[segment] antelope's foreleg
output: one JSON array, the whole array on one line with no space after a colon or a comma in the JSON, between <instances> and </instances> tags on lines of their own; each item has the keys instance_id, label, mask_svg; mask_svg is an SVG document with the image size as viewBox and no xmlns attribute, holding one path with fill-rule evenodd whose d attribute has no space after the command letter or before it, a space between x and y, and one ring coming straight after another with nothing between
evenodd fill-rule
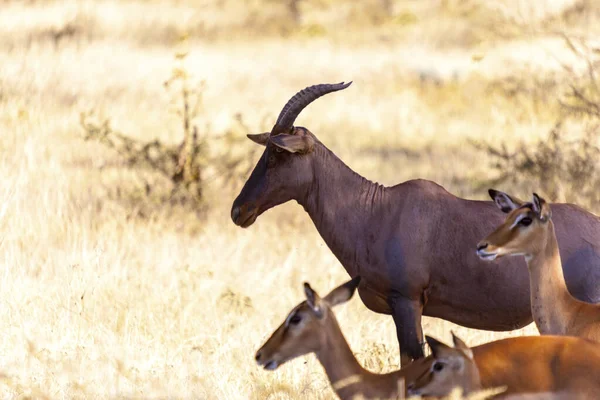
<instances>
[{"instance_id":1,"label":"antelope's foreleg","mask_svg":"<svg viewBox=\"0 0 600 400\"><path fill-rule=\"evenodd\" d=\"M401 296L390 298L390 305L392 309L392 314L396 327L400 349L401 367L405 366L415 359L424 358L423 343L424 343L421 322L422 311L423 307L421 301L409 299Z\"/></svg>"}]
</instances>

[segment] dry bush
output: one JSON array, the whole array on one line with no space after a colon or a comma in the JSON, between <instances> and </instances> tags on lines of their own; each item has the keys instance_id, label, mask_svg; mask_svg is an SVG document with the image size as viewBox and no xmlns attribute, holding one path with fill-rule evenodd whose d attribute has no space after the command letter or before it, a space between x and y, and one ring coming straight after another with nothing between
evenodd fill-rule
<instances>
[{"instance_id":1,"label":"dry bush","mask_svg":"<svg viewBox=\"0 0 600 400\"><path fill-rule=\"evenodd\" d=\"M508 150L506 144L495 146L487 144L475 144L476 148L487 153L491 159L491 168L496 171L496 176L483 183L483 187L492 187L508 184L524 189L531 189L542 192L553 200L576 203L591 209L598 209L600 205L600 193L598 189L600 185L600 148L596 143L598 130L594 129L581 138L570 141L559 123L545 138L541 138L534 143L522 143L513 151Z\"/></svg>"},{"instance_id":2,"label":"dry bush","mask_svg":"<svg viewBox=\"0 0 600 400\"><path fill-rule=\"evenodd\" d=\"M597 81L597 73L600 62L596 49L587 40L580 38L571 38L566 35L562 35L567 46L584 67L579 70L570 65L563 64L564 75L562 82L548 77L513 78L495 82L492 87L498 87L521 104L529 101L539 113L543 108L559 115L554 127L547 135L532 143L521 143L511 150L505 142L499 146L475 142L473 146L490 156L491 169L495 171L495 176L483 182L482 186L495 186L508 183L514 186L541 191L554 200L576 203L588 208L597 210L600 206L600 148L598 144L598 134L600 127L600 88ZM574 129L583 131L576 135L571 134ZM574 124L569 122L579 123L579 128L574 128ZM559 101L552 100L558 93Z\"/></svg>"},{"instance_id":3,"label":"dry bush","mask_svg":"<svg viewBox=\"0 0 600 400\"><path fill-rule=\"evenodd\" d=\"M251 151L243 155L238 155L231 151L245 137L238 132L250 133L249 128L244 124L241 114L236 115L238 130L229 130L222 135L208 139L208 125L201 131L193 122L202 110L202 96L205 85L204 81L194 87L190 82L190 78L184 62L188 54L186 50L175 53L176 63L171 76L164 84L166 89L175 89L175 111L181 124L183 136L180 142L175 144L165 143L157 139L148 141L135 139L112 128L108 118L101 119L92 111L80 113L80 124L84 132L84 140L96 141L117 152L126 166L135 171L145 171L153 175L157 174L163 179L148 179L144 173L135 175L139 181L134 184L133 192L129 192L129 196L135 202L145 197L157 200L159 204L166 203L187 204L193 207L206 206L204 199L204 191L207 179L211 181L217 180L221 186L233 186L249 173L255 153ZM210 147L218 150L211 152Z\"/></svg>"},{"instance_id":4,"label":"dry bush","mask_svg":"<svg viewBox=\"0 0 600 400\"><path fill-rule=\"evenodd\" d=\"M592 42L586 38L578 37L572 38L566 35L562 35L568 48L576 58L580 60L584 66L583 71L579 72L568 65L563 65L563 69L568 72L570 77L569 88L564 100L560 101L561 106L565 109L568 117L582 118L590 118L597 123L600 118L600 87L598 81L598 72L600 69L600 43L596 42Z\"/></svg>"}]
</instances>

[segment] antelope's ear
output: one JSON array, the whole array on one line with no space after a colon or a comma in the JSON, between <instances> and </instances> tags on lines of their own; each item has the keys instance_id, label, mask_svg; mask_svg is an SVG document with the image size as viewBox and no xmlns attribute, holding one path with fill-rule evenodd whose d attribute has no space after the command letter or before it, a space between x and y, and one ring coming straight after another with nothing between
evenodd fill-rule
<instances>
[{"instance_id":1,"label":"antelope's ear","mask_svg":"<svg viewBox=\"0 0 600 400\"><path fill-rule=\"evenodd\" d=\"M492 189L489 189L488 192L490 196L501 211L505 213L508 213L515 209L520 207L524 202L503 192Z\"/></svg>"},{"instance_id":2,"label":"antelope's ear","mask_svg":"<svg viewBox=\"0 0 600 400\"><path fill-rule=\"evenodd\" d=\"M270 138L270 140L274 145L291 153L299 153L304 154L308 153L312 151L314 147L314 140L311 135L283 134L279 134Z\"/></svg>"},{"instance_id":3,"label":"antelope's ear","mask_svg":"<svg viewBox=\"0 0 600 400\"><path fill-rule=\"evenodd\" d=\"M304 285L304 289L307 300L307 305L311 308L318 318L322 318L323 314L323 309L320 296L312 289L309 283L305 282Z\"/></svg>"},{"instance_id":4,"label":"antelope's ear","mask_svg":"<svg viewBox=\"0 0 600 400\"><path fill-rule=\"evenodd\" d=\"M451 332L453 340L454 348L459 350L467 357L472 360L473 360L473 353L471 349L467 346L465 342L458 337L452 330Z\"/></svg>"},{"instance_id":5,"label":"antelope's ear","mask_svg":"<svg viewBox=\"0 0 600 400\"><path fill-rule=\"evenodd\" d=\"M269 138L270 134L269 132L264 132L266 133L254 134L247 134L247 137L254 142L260 145L266 146L266 144Z\"/></svg>"},{"instance_id":6,"label":"antelope's ear","mask_svg":"<svg viewBox=\"0 0 600 400\"><path fill-rule=\"evenodd\" d=\"M545 200L535 193L533 193L532 208L533 210L538 216L542 222L547 222L551 217L551 210L549 204Z\"/></svg>"},{"instance_id":7,"label":"antelope's ear","mask_svg":"<svg viewBox=\"0 0 600 400\"><path fill-rule=\"evenodd\" d=\"M360 282L360 276L358 276L347 282L332 290L324 299L330 306L334 306L348 301L353 295Z\"/></svg>"},{"instance_id":8,"label":"antelope's ear","mask_svg":"<svg viewBox=\"0 0 600 400\"><path fill-rule=\"evenodd\" d=\"M426 336L426 340L428 344L431 349L433 355L435 359L442 358L443 358L443 353L451 348L445 344L441 342L436 339L429 336Z\"/></svg>"}]
</instances>

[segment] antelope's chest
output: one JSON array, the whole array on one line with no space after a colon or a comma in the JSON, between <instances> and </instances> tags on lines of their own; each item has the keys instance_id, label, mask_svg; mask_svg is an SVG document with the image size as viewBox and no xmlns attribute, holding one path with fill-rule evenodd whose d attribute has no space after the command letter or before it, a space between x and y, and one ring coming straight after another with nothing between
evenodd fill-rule
<instances>
[{"instance_id":1,"label":"antelope's chest","mask_svg":"<svg viewBox=\"0 0 600 400\"><path fill-rule=\"evenodd\" d=\"M374 312L384 314L391 314L392 311L388 303L388 300L386 295L376 290L371 286L367 283L361 282L358 291L360 298L367 308Z\"/></svg>"}]
</instances>

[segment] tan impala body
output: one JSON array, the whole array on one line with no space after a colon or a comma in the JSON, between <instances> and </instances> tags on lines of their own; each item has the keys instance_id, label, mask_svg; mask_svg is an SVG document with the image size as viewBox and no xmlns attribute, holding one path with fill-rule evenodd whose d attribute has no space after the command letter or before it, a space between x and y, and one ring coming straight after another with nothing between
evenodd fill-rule
<instances>
[{"instance_id":1,"label":"tan impala body","mask_svg":"<svg viewBox=\"0 0 600 400\"><path fill-rule=\"evenodd\" d=\"M499 257L521 255L525 256L529 272L532 315L541 334L548 334L577 336L600 341L600 304L592 304L580 301L573 297L568 290L563 273L562 265L550 207L546 201L535 194L531 203L525 203L505 195L503 208L510 211L503 224L487 237L479 243L477 252L482 259L495 259Z\"/></svg>"},{"instance_id":2,"label":"tan impala body","mask_svg":"<svg viewBox=\"0 0 600 400\"><path fill-rule=\"evenodd\" d=\"M290 312L284 322L256 353L256 362L267 370L274 370L285 362L306 354L315 353L325 370L335 392L342 399L351 399L361 394L365 399L378 399L403 398L405 391L405 382L412 382L429 368L430 361L426 359L419 359L400 370L387 374L374 374L364 369L355 358L342 333L331 307L349 300L352 296L361 279L357 277L335 289L322 299L306 282L305 289L307 300L301 303Z\"/></svg>"},{"instance_id":3,"label":"tan impala body","mask_svg":"<svg viewBox=\"0 0 600 400\"><path fill-rule=\"evenodd\" d=\"M407 387L414 391L429 386L434 382L437 387L435 393L449 393L456 385L468 391L484 388L507 387L505 395L524 394L536 394L530 399L553 398L544 396L566 395L570 396L591 393L600 393L600 344L579 338L551 336L519 337L501 340L481 345L470 349L461 341L458 349L452 349L428 337L434 355L417 360L400 370L386 374L374 374L364 369L355 358L342 333L331 307L348 301L352 296L361 278L357 277L335 289L322 299L309 285L305 284L306 301L299 304L289 313L284 322L256 353L256 362L267 370L274 370L287 361L306 354L315 353L325 370L334 390L341 399L350 399L359 395L367 399L385 399L402 397ZM461 372L455 375L447 373L453 369L446 368L450 362L436 359L449 354L444 347L458 353L459 359L452 360L452 365L458 365ZM445 378L440 381L439 376L432 380L432 374L444 373ZM440 361L447 364L439 368ZM460 343L455 338L455 345Z\"/></svg>"},{"instance_id":4,"label":"tan impala body","mask_svg":"<svg viewBox=\"0 0 600 400\"><path fill-rule=\"evenodd\" d=\"M467 393L478 389L507 388L496 398L510 399L600 399L600 344L586 339L560 336L533 336L509 338L488 343L470 349L459 339L454 337L455 347L451 348L431 338L427 339L433 351L431 368L415 381L408 383L409 393L433 396L447 393L454 387L462 387Z\"/></svg>"}]
</instances>

